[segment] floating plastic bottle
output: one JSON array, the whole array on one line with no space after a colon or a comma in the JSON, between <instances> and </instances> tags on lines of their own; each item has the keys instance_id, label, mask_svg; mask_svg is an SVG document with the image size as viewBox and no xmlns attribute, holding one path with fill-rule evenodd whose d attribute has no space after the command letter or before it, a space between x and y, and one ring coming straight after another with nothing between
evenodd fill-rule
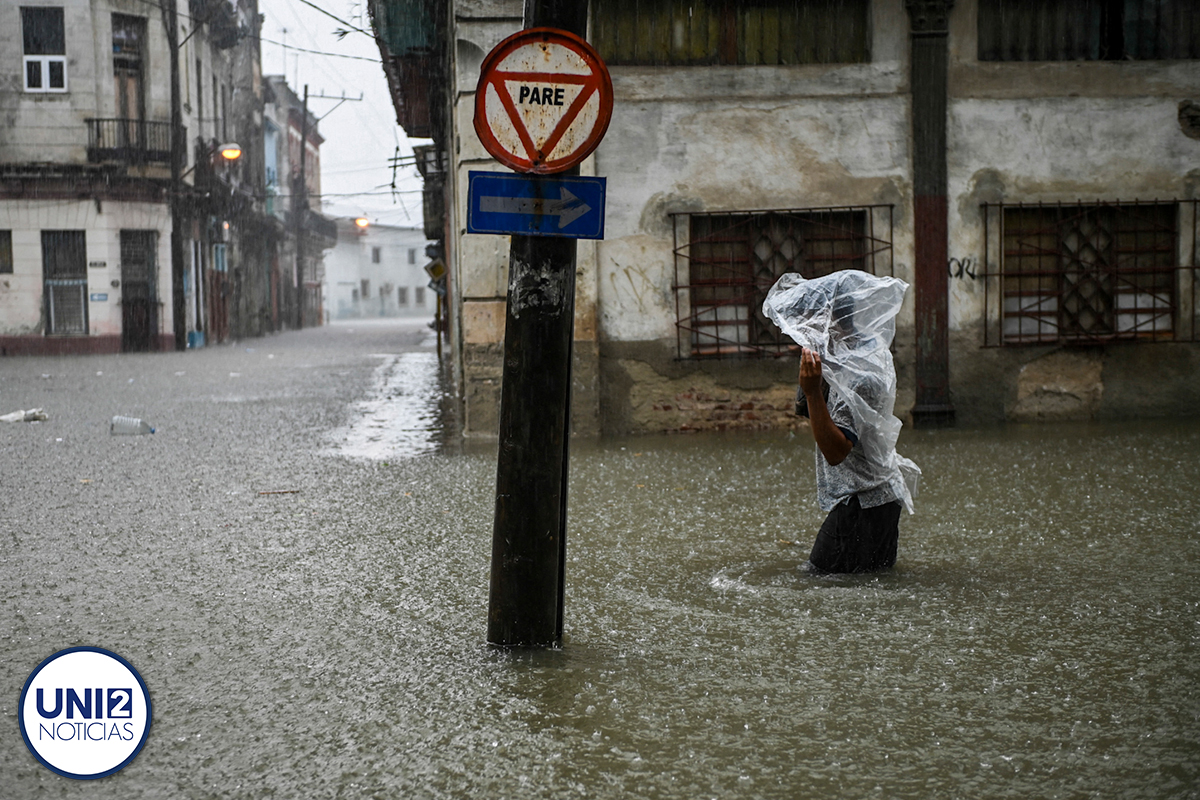
<instances>
[{"instance_id":1,"label":"floating plastic bottle","mask_svg":"<svg viewBox=\"0 0 1200 800\"><path fill-rule=\"evenodd\" d=\"M155 432L155 428L151 427L146 421L137 418L122 416L113 416L111 423L110 432L113 435L129 435L152 434Z\"/></svg>"}]
</instances>

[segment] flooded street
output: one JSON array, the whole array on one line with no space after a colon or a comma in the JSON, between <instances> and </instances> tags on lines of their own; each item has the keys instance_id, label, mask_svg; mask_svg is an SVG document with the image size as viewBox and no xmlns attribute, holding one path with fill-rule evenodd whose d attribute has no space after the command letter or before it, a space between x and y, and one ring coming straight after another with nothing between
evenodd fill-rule
<instances>
[{"instance_id":1,"label":"flooded street","mask_svg":"<svg viewBox=\"0 0 1200 800\"><path fill-rule=\"evenodd\" d=\"M634 438L572 443L564 648L506 655L484 645L496 460L494 445L443 446L453 421L444 408L436 351L422 328L377 324L309 330L194 352L94 357L0 359L0 413L42 406L46 422L0 424L0 715L0 766L6 798L518 797L683 798L1196 798L1200 788L1200 420L903 433L899 449L925 472L915 515L902 518L898 566L879 576L812 578L801 569L818 525L811 439L784 433ZM104 647L131 661L154 699L154 723L143 752L124 771L92 783L63 779L36 763L19 736L16 707L25 677L52 652L78 645ZM115 413L143 417L158 429L152 436L111 437L107 422Z\"/></svg>"}]
</instances>

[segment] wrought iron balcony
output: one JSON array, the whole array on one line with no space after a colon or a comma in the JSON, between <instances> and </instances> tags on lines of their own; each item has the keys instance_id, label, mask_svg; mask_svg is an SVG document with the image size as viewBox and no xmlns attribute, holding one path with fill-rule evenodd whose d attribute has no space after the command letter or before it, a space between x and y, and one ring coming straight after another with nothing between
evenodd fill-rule
<instances>
[{"instance_id":1,"label":"wrought iron balcony","mask_svg":"<svg viewBox=\"0 0 1200 800\"><path fill-rule=\"evenodd\" d=\"M93 163L118 162L132 165L137 164L156 163L169 164L171 155L170 122L156 122L134 119L87 119L88 131L88 160ZM186 139L186 129L181 129L180 135Z\"/></svg>"}]
</instances>

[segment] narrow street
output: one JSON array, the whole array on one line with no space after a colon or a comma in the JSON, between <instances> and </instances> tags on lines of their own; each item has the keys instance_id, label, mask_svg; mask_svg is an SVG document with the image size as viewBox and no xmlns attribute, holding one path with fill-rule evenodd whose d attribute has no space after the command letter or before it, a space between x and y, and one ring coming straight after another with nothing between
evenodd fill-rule
<instances>
[{"instance_id":1,"label":"narrow street","mask_svg":"<svg viewBox=\"0 0 1200 800\"><path fill-rule=\"evenodd\" d=\"M423 517L466 513L477 498L475 528L484 532L491 497L465 498L454 480L441 484L420 454L436 448L439 391L435 341L423 323L371 322L305 330L185 353L0 359L0 406L45 409L46 422L0 424L0 482L4 495L0 532L0 633L3 669L0 708L11 730L0 751L5 797L36 797L56 783L83 796L204 797L225 792L257 798L290 785L273 756L269 777L252 743L263 740L255 725L295 727L297 715L324 729L325 704L294 706L298 686L318 687L351 665L342 660L343 639L376 613L379 592L391 593L402 562L419 554L396 546L397 530L419 528ZM65 782L33 761L16 732L16 702L24 679L36 664L56 650L82 644L107 648L130 660L145 676L155 703L152 744L117 781ZM439 597L408 596L404 605L447 603L454 592L467 591L475 604L486 600L486 552L474 553L470 586L443 586ZM391 649L402 647L403 631L392 639L362 633L362 644L375 651L373 673L357 682L361 690L383 678ZM142 417L157 429L151 436L111 436L108 423L115 414ZM404 411L411 419L378 419L387 405ZM318 692L343 711L346 695ZM338 740L344 733L329 728L317 740ZM373 427L401 428L382 440ZM263 783L235 788L257 774ZM363 708L354 715L369 718L378 711ZM341 767L328 776L341 784Z\"/></svg>"}]
</instances>

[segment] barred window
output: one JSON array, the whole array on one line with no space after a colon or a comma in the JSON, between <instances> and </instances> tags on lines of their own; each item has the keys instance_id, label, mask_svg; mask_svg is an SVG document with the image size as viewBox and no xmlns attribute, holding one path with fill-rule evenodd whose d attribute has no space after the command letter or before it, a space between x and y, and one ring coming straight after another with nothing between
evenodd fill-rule
<instances>
[{"instance_id":1,"label":"barred window","mask_svg":"<svg viewBox=\"0 0 1200 800\"><path fill-rule=\"evenodd\" d=\"M998 328L998 344L1103 343L1117 341L1172 341L1195 337L1191 308L1195 300L1194 266L1181 266L1179 254L1180 203L1103 203L1067 205L985 205L985 248L999 225L996 260L990 262L985 273L989 295L994 285L1000 290L998 300L986 300L989 335ZM1195 236L1195 203L1191 203L1192 240ZM1191 295L1187 308L1181 308L1180 298Z\"/></svg>"},{"instance_id":2,"label":"barred window","mask_svg":"<svg viewBox=\"0 0 1200 800\"><path fill-rule=\"evenodd\" d=\"M609 0L593 18L593 41L606 64L667 66L690 65L780 65L865 62L870 61L869 0Z\"/></svg>"},{"instance_id":3,"label":"barred window","mask_svg":"<svg viewBox=\"0 0 1200 800\"><path fill-rule=\"evenodd\" d=\"M1200 14L1196 13L1196 0L980 0L978 12L978 56L981 61L1049 61L1200 59Z\"/></svg>"},{"instance_id":4,"label":"barred window","mask_svg":"<svg viewBox=\"0 0 1200 800\"><path fill-rule=\"evenodd\" d=\"M791 353L795 344L762 314L762 305L769 289L783 273L795 272L812 279L843 269L858 269L877 274L892 274L893 209L891 205L746 212L722 212L672 215L675 231L675 287L679 357L702 358L773 356Z\"/></svg>"},{"instance_id":5,"label":"barred window","mask_svg":"<svg viewBox=\"0 0 1200 800\"><path fill-rule=\"evenodd\" d=\"M12 230L0 230L0 274L10 274L14 272L13 263L12 236Z\"/></svg>"},{"instance_id":6,"label":"barred window","mask_svg":"<svg viewBox=\"0 0 1200 800\"><path fill-rule=\"evenodd\" d=\"M86 236L84 230L41 231L43 270L44 296L47 334L88 334L87 300Z\"/></svg>"}]
</instances>

